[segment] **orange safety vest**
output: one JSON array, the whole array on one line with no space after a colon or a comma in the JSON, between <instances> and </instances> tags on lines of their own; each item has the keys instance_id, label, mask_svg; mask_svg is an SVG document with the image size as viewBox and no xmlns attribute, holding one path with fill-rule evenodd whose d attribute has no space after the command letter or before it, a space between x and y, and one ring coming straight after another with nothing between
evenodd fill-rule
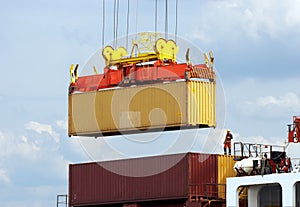
<instances>
[{"instance_id":1,"label":"orange safety vest","mask_svg":"<svg viewBox=\"0 0 300 207\"><path fill-rule=\"evenodd\" d=\"M231 148L231 139L233 139L232 134L231 133L227 133L225 137L224 146L224 148Z\"/></svg>"}]
</instances>

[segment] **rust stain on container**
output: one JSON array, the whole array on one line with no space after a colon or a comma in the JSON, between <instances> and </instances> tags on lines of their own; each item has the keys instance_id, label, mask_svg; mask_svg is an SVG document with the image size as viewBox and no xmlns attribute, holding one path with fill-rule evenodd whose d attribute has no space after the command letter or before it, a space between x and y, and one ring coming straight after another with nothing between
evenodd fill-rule
<instances>
[{"instance_id":1,"label":"rust stain on container","mask_svg":"<svg viewBox=\"0 0 300 207\"><path fill-rule=\"evenodd\" d=\"M117 203L136 203L145 201L184 199L192 201L204 197L209 197L213 198L217 196L217 155L202 154L194 153L188 153L186 154L167 155L161 156L140 158L124 160L109 161L98 163L89 163L70 165L69 170L69 202L71 206L108 204ZM160 169L156 172L152 169Z\"/></svg>"},{"instance_id":2,"label":"rust stain on container","mask_svg":"<svg viewBox=\"0 0 300 207\"><path fill-rule=\"evenodd\" d=\"M69 94L69 107L68 118L69 126L68 131L69 135L95 136L108 135L121 132L136 132L149 129L154 130L164 129L166 130L181 127L211 127L216 125L216 110L215 87L215 82L193 81L181 81L168 83L147 85L123 88L118 88L96 91L87 93Z\"/></svg>"}]
</instances>

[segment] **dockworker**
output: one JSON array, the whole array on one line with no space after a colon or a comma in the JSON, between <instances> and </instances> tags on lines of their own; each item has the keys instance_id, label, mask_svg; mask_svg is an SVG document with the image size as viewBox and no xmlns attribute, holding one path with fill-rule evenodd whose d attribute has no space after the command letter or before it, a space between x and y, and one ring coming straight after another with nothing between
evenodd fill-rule
<instances>
[{"instance_id":1,"label":"dockworker","mask_svg":"<svg viewBox=\"0 0 300 207\"><path fill-rule=\"evenodd\" d=\"M228 148L228 153L230 156L231 154L231 141L233 138L232 134L231 134L229 129L228 129L225 137L224 144L224 156L225 154L226 156L227 152L226 148Z\"/></svg>"}]
</instances>

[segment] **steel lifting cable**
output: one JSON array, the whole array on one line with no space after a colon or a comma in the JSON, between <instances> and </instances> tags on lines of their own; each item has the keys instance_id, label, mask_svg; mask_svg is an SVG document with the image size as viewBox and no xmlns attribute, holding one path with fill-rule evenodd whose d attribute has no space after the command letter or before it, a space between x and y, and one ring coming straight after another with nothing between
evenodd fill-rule
<instances>
[{"instance_id":1,"label":"steel lifting cable","mask_svg":"<svg viewBox=\"0 0 300 207\"><path fill-rule=\"evenodd\" d=\"M165 3L165 38L167 41L168 37L168 0L166 0Z\"/></svg>"},{"instance_id":2,"label":"steel lifting cable","mask_svg":"<svg viewBox=\"0 0 300 207\"><path fill-rule=\"evenodd\" d=\"M176 17L175 28L175 41L177 44L177 37L178 23L178 0L176 0L176 15L175 19Z\"/></svg>"},{"instance_id":3,"label":"steel lifting cable","mask_svg":"<svg viewBox=\"0 0 300 207\"><path fill-rule=\"evenodd\" d=\"M113 25L114 29L113 27L114 35L114 49L116 45L116 31L115 33L116 27L116 0L114 0L114 14L113 12L114 18L114 24Z\"/></svg>"},{"instance_id":4,"label":"steel lifting cable","mask_svg":"<svg viewBox=\"0 0 300 207\"><path fill-rule=\"evenodd\" d=\"M129 28L129 20L130 14L129 16L130 10L130 3L129 2L131 1L128 0L127 3L127 23L126 38L126 49L128 49L128 42Z\"/></svg>"},{"instance_id":5,"label":"steel lifting cable","mask_svg":"<svg viewBox=\"0 0 300 207\"><path fill-rule=\"evenodd\" d=\"M117 8L116 17L117 15L116 22L116 44L115 49L116 49L118 42L117 44L118 38L118 26L119 12L119 0L117 0Z\"/></svg>"},{"instance_id":6,"label":"steel lifting cable","mask_svg":"<svg viewBox=\"0 0 300 207\"><path fill-rule=\"evenodd\" d=\"M117 46L118 30L118 20L119 14L118 16L119 10L119 0L115 0L114 3L114 46L115 50Z\"/></svg>"},{"instance_id":7,"label":"steel lifting cable","mask_svg":"<svg viewBox=\"0 0 300 207\"><path fill-rule=\"evenodd\" d=\"M135 34L136 32L136 40L137 38L138 24L138 9L139 5L138 4L139 0L136 0L136 26L135 30L136 28Z\"/></svg>"},{"instance_id":8,"label":"steel lifting cable","mask_svg":"<svg viewBox=\"0 0 300 207\"><path fill-rule=\"evenodd\" d=\"M102 20L102 49L104 48L105 36L105 0L102 0L102 4L103 2L102 7L102 15L103 13Z\"/></svg>"},{"instance_id":9,"label":"steel lifting cable","mask_svg":"<svg viewBox=\"0 0 300 207\"><path fill-rule=\"evenodd\" d=\"M158 5L157 4L157 0L155 0L155 42L156 42L157 28L157 9Z\"/></svg>"}]
</instances>

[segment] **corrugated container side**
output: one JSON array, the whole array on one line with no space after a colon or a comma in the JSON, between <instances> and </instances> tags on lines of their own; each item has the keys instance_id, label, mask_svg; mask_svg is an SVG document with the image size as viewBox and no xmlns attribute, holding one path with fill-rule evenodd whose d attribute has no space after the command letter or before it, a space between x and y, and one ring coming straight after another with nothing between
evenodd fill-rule
<instances>
[{"instance_id":1,"label":"corrugated container side","mask_svg":"<svg viewBox=\"0 0 300 207\"><path fill-rule=\"evenodd\" d=\"M98 163L90 163L70 165L69 186L69 201L71 206L88 205L94 205L118 203L135 203L145 201L158 201L180 199L186 199L191 201L195 201L202 197L216 198L218 191L217 185L218 173L217 169L218 161L217 155L192 153L186 154L167 155L161 156L140 158L134 159L110 161ZM172 167L157 174L153 174L154 170L166 168L167 165Z\"/></svg>"},{"instance_id":2,"label":"corrugated container side","mask_svg":"<svg viewBox=\"0 0 300 207\"><path fill-rule=\"evenodd\" d=\"M122 207L138 207L142 206L138 203L133 203L129 204L123 204Z\"/></svg>"},{"instance_id":3,"label":"corrugated container side","mask_svg":"<svg viewBox=\"0 0 300 207\"><path fill-rule=\"evenodd\" d=\"M216 108L217 104L216 97L217 96L216 93L216 82L214 82L213 85L213 95L212 93L213 99L213 115L212 126L216 126L217 119L217 115L215 114L217 114L217 110Z\"/></svg>"},{"instance_id":4,"label":"corrugated container side","mask_svg":"<svg viewBox=\"0 0 300 207\"><path fill-rule=\"evenodd\" d=\"M105 206L108 207L150 207L206 207L208 203L207 202L195 201L192 202L182 199L178 200L165 200L167 201L162 200L149 202L136 203L132 204L111 205ZM225 207L225 203L217 202L211 202L210 204L209 202L209 207Z\"/></svg>"},{"instance_id":5,"label":"corrugated container side","mask_svg":"<svg viewBox=\"0 0 300 207\"><path fill-rule=\"evenodd\" d=\"M69 135L75 132L76 131L74 126L73 119L73 110L72 97L69 93L68 98L68 133Z\"/></svg>"},{"instance_id":6,"label":"corrugated container side","mask_svg":"<svg viewBox=\"0 0 300 207\"><path fill-rule=\"evenodd\" d=\"M201 125L216 126L216 100L215 96L216 96L215 82L190 81L188 83L187 81L188 89L187 95L188 113L188 123L192 125Z\"/></svg>"},{"instance_id":7,"label":"corrugated container side","mask_svg":"<svg viewBox=\"0 0 300 207\"><path fill-rule=\"evenodd\" d=\"M187 200L183 199L179 199L177 200L160 200L144 202L132 203L122 203L103 205L96 205L95 207L103 206L104 207L206 207L208 203L209 202L194 201L191 202ZM225 207L225 202L212 202L210 203L209 203L209 207ZM80 205L80 207L92 207L92 206L87 204L85 205ZM246 207L245 204L239 207ZM71 207L73 206L68 206ZM240 204L241 205L241 201Z\"/></svg>"},{"instance_id":8,"label":"corrugated container side","mask_svg":"<svg viewBox=\"0 0 300 207\"><path fill-rule=\"evenodd\" d=\"M186 198L188 195L188 167L187 156L183 154L177 154L179 155L160 156L126 160L122 160L103 162L99 166L99 163L89 163L73 165L70 165L69 190L69 196L71 206L119 203L133 202L147 200L163 200L181 198ZM164 168L174 161L178 162L174 166L158 174L141 177L131 177L120 174L137 175L145 175L150 171L154 169Z\"/></svg>"},{"instance_id":9,"label":"corrugated container side","mask_svg":"<svg viewBox=\"0 0 300 207\"><path fill-rule=\"evenodd\" d=\"M98 125L97 120L95 115L95 111L93 106L95 105L95 100L97 92L88 92L90 93L75 94L69 95L69 110L68 114L69 124L69 134L84 133L89 133L95 131L95 129L98 129Z\"/></svg>"},{"instance_id":10,"label":"corrugated container side","mask_svg":"<svg viewBox=\"0 0 300 207\"><path fill-rule=\"evenodd\" d=\"M195 126L199 125L204 126L216 126L215 110L216 106L215 99L215 82L191 81L185 82L175 82L114 89L103 90L86 93L69 94L69 110L68 114L69 126L69 135L101 135L101 133L110 133L122 131L153 129L159 129L167 127Z\"/></svg>"},{"instance_id":11,"label":"corrugated container side","mask_svg":"<svg viewBox=\"0 0 300 207\"><path fill-rule=\"evenodd\" d=\"M128 96L133 96L132 100L128 100L129 106L129 111L139 112L142 123L136 127L159 127L167 125L173 126L175 125L180 126L181 124L186 122L185 111L186 110L185 103L185 92L184 88L185 82L181 82L179 83L170 83L166 84L154 85L150 87L145 86L140 90L134 91L134 97L131 92ZM123 111L128 110L128 108L124 108ZM127 129L120 126L118 126L122 129Z\"/></svg>"},{"instance_id":12,"label":"corrugated container side","mask_svg":"<svg viewBox=\"0 0 300 207\"><path fill-rule=\"evenodd\" d=\"M210 154L206 154L190 153L189 156L189 177L190 175L189 184L189 199L192 200L196 200L200 198L201 197L207 197L216 198L217 196L217 155Z\"/></svg>"},{"instance_id":13,"label":"corrugated container side","mask_svg":"<svg viewBox=\"0 0 300 207\"><path fill-rule=\"evenodd\" d=\"M235 177L236 175L236 173L233 168L236 161L234 160L234 156L226 155L218 155L218 168L217 166L218 172L218 197L224 199L226 198L226 178L231 177Z\"/></svg>"},{"instance_id":14,"label":"corrugated container side","mask_svg":"<svg viewBox=\"0 0 300 207\"><path fill-rule=\"evenodd\" d=\"M125 88L112 89L93 92L88 93L74 94L69 95L69 135L87 135L121 131L136 130L143 129L168 127L186 125L186 97L185 82L173 82L173 83L149 85Z\"/></svg>"}]
</instances>

